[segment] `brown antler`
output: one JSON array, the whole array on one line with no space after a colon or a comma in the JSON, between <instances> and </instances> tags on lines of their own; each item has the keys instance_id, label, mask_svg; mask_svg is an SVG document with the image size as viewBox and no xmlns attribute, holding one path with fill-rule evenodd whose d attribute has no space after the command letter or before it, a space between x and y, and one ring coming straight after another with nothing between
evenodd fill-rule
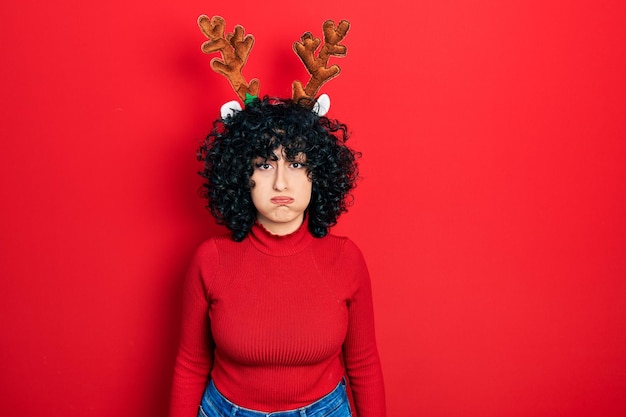
<instances>
[{"instance_id":1,"label":"brown antler","mask_svg":"<svg viewBox=\"0 0 626 417\"><path fill-rule=\"evenodd\" d=\"M311 77L304 89L299 81L294 81L292 87L292 98L295 102L302 98L314 98L322 85L340 73L340 68L337 64L327 68L328 61L331 55L341 57L346 56L347 48L343 45L338 45L346 35L350 27L350 23L343 19L336 28L333 20L328 20L323 23L324 44L315 58L315 53L321 42L319 38L314 38L310 32L307 32L302 35L301 40L294 43L293 48L304 64Z\"/></svg>"},{"instance_id":2,"label":"brown antler","mask_svg":"<svg viewBox=\"0 0 626 417\"><path fill-rule=\"evenodd\" d=\"M249 34L244 37L244 28L239 25L235 26L234 32L224 36L225 20L219 16L215 16L210 19L205 15L201 15L198 19L198 24L201 30L209 40L202 43L202 51L207 54L217 52L221 53L222 59L214 58L209 62L213 70L225 76L229 81L241 100L245 103L246 95L258 96L259 90L259 83L258 79L254 79L248 84L241 72L254 43L254 37Z\"/></svg>"}]
</instances>

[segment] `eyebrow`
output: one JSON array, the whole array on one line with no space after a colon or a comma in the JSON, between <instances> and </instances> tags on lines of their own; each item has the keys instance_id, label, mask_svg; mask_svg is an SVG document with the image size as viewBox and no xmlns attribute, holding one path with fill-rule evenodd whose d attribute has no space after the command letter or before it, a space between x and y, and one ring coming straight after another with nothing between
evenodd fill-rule
<instances>
[{"instance_id":1,"label":"eyebrow","mask_svg":"<svg viewBox=\"0 0 626 417\"><path fill-rule=\"evenodd\" d=\"M299 153L295 155L292 159L285 158L286 161L303 163L307 161L307 155L303 152L299 152ZM253 161L263 160L264 161L270 160L275 161L282 159L282 155L280 156L273 152L272 151L272 155L268 158L261 155L258 155L253 158Z\"/></svg>"}]
</instances>

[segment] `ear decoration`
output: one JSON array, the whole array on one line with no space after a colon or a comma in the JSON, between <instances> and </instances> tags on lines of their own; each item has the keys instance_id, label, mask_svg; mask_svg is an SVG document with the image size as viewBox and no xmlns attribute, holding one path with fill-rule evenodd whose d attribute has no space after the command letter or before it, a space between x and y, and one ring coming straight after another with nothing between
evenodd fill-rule
<instances>
[{"instance_id":1,"label":"ear decoration","mask_svg":"<svg viewBox=\"0 0 626 417\"><path fill-rule=\"evenodd\" d=\"M314 112L320 116L326 115L330 107L330 98L325 94L315 97L322 85L340 73L340 68L337 64L327 67L330 56L344 57L348 49L340 43L346 35L350 27L350 23L343 19L336 28L333 20L328 20L323 23L324 43L316 54L321 42L319 38L314 38L310 32L306 32L293 45L294 50L311 76L305 87L298 81L294 81L292 85L292 100L310 108ZM224 35L225 21L222 17L201 15L198 19L198 24L201 30L209 40L202 43L202 51L207 54L220 52L222 59L215 57L210 62L210 66L214 71L223 75L228 79L241 101L246 105L258 97L259 93L259 79L252 79L248 85L241 72L246 62L254 43L254 37L249 34L244 36L245 29L239 25L235 25L234 32ZM221 109L221 115L223 119L243 109L238 101L232 101L223 105Z\"/></svg>"},{"instance_id":2,"label":"ear decoration","mask_svg":"<svg viewBox=\"0 0 626 417\"><path fill-rule=\"evenodd\" d=\"M259 89L259 79L254 79L248 84L242 74L241 71L246 62L250 52L254 43L254 37L249 34L244 37L244 28L239 25L235 26L234 32L224 36L225 20L219 16L215 16L210 19L205 15L201 15L198 19L198 24L201 30L209 40L204 42L201 47L203 52L207 54L217 52L221 53L222 59L214 58L210 61L211 68L215 71L225 76L229 81L241 100L246 103L250 96L258 97Z\"/></svg>"},{"instance_id":3,"label":"ear decoration","mask_svg":"<svg viewBox=\"0 0 626 417\"><path fill-rule=\"evenodd\" d=\"M220 110L221 118L225 120L228 116L232 116L236 113L235 112L243 110L241 105L238 101L234 100L226 103L222 105Z\"/></svg>"},{"instance_id":4,"label":"ear decoration","mask_svg":"<svg viewBox=\"0 0 626 417\"><path fill-rule=\"evenodd\" d=\"M330 105L330 99L328 95L327 94L323 94L318 97L313 106L312 111L316 113L320 117L325 115L329 111Z\"/></svg>"}]
</instances>

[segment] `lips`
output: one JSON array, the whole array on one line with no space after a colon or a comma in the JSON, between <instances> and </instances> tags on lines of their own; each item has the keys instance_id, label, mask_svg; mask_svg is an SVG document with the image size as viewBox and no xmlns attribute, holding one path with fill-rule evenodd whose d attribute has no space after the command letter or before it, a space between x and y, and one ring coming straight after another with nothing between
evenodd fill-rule
<instances>
[{"instance_id":1,"label":"lips","mask_svg":"<svg viewBox=\"0 0 626 417\"><path fill-rule=\"evenodd\" d=\"M281 196L277 196L279 197L274 197L269 200L274 204L279 205L285 205L293 203L295 201L293 198L289 197Z\"/></svg>"}]
</instances>

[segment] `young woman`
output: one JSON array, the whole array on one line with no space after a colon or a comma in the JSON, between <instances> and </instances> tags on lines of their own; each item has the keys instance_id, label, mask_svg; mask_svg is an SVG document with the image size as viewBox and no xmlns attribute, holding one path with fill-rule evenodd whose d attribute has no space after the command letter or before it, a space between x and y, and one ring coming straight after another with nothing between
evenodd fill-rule
<instances>
[{"instance_id":1,"label":"young woman","mask_svg":"<svg viewBox=\"0 0 626 417\"><path fill-rule=\"evenodd\" d=\"M350 417L351 407L345 388L350 387L357 417L385 417L385 399L381 369L375 339L370 278L360 251L350 239L329 234L329 229L346 209L346 201L357 177L356 153L346 146L347 133L346 126L289 100L254 99L242 110L217 122L198 154L205 164L203 172L209 208L218 221L229 229L231 234L210 239L200 246L191 263L184 286L184 307L180 347L176 361L170 417L220 417L233 416L256 417Z\"/></svg>"}]
</instances>

